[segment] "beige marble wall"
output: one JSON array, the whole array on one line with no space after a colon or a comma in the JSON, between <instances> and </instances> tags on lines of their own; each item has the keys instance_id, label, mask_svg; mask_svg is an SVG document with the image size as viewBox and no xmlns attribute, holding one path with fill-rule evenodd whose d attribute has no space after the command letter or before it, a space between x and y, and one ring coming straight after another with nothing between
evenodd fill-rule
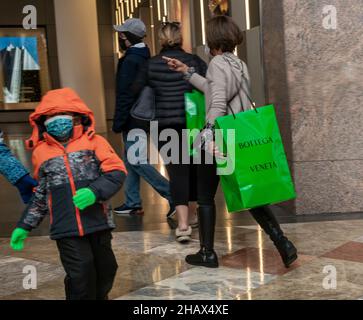
<instances>
[{"instance_id":1,"label":"beige marble wall","mask_svg":"<svg viewBox=\"0 0 363 320\"><path fill-rule=\"evenodd\" d=\"M268 100L276 104L279 119L298 192L298 199L291 206L297 214L310 214L334 212L354 212L363 211L363 49L362 23L363 11L362 0L262 0L262 15L265 71ZM337 27L334 31L323 28L323 9L325 5L334 5L337 10Z\"/></svg>"}]
</instances>

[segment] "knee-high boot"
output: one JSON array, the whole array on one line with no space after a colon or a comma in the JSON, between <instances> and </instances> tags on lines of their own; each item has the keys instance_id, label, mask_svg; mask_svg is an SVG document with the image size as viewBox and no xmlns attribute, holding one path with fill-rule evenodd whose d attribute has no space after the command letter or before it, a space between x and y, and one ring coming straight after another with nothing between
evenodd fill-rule
<instances>
[{"instance_id":1,"label":"knee-high boot","mask_svg":"<svg viewBox=\"0 0 363 320\"><path fill-rule=\"evenodd\" d=\"M267 206L256 208L250 210L251 214L261 227L270 237L279 252L284 263L287 269L297 258L297 250L293 243L287 239L281 229L279 224L270 208Z\"/></svg>"},{"instance_id":2,"label":"knee-high boot","mask_svg":"<svg viewBox=\"0 0 363 320\"><path fill-rule=\"evenodd\" d=\"M210 268L219 268L218 259L217 255L214 250L214 240L216 217L216 211L215 206L202 206L198 208L199 229L200 241L201 248L199 252L193 255L188 255L186 258L186 262L191 265L202 266Z\"/></svg>"}]
</instances>

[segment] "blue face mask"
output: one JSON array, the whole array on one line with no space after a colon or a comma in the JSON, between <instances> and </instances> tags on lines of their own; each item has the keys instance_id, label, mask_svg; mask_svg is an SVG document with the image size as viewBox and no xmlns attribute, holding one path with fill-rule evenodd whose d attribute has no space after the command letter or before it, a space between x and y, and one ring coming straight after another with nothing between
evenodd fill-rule
<instances>
[{"instance_id":1,"label":"blue face mask","mask_svg":"<svg viewBox=\"0 0 363 320\"><path fill-rule=\"evenodd\" d=\"M73 128L73 117L68 115L58 115L60 116L55 116L51 118L46 121L45 122L46 129L49 134L57 139L61 140L65 140L70 138L72 134Z\"/></svg>"}]
</instances>

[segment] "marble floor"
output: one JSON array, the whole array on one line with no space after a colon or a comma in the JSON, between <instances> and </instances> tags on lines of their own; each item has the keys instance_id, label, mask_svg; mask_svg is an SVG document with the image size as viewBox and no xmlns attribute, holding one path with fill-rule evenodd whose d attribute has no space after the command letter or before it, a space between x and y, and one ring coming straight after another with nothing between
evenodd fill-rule
<instances>
[{"instance_id":1,"label":"marble floor","mask_svg":"<svg viewBox=\"0 0 363 320\"><path fill-rule=\"evenodd\" d=\"M174 300L178 299L191 300L226 300L307 299L361 299L363 295L363 220L350 220L348 221L329 221L287 224L282 225L287 235L298 247L300 254L299 259L288 269L284 268L277 252L267 237L257 226L241 225L230 227L218 227L216 234L216 248L220 258L221 266L217 269L208 269L188 266L184 261L185 255L198 250L197 231L193 234L194 241L187 245L175 243L172 231L165 229L146 231L114 232L113 246L119 267L115 283L109 298L121 300ZM9 238L0 238L0 300L37 299L63 299L63 272L54 243L45 236L28 238L25 251L18 253L11 252L8 245ZM24 290L23 285L24 274L23 267L31 265L37 269L38 285L36 290Z\"/></svg>"},{"instance_id":2,"label":"marble floor","mask_svg":"<svg viewBox=\"0 0 363 320\"><path fill-rule=\"evenodd\" d=\"M235 300L298 299L363 299L363 214L293 216L278 207L273 208L279 219L286 234L295 244L299 251L299 258L289 270L284 267L276 250L268 238L255 223L248 213L230 214L226 212L222 194L218 191L217 200L218 214L216 236L216 250L219 255L221 267L217 269L207 269L189 266L184 262L185 255L198 251L198 231L194 229L192 242L186 246L174 242L174 232L164 217L168 209L167 204L148 184L142 183L142 194L145 212L144 216L116 217L117 227L113 236L113 246L119 267L110 298L119 300L154 299L173 300L177 299L198 300L230 299ZM64 272L60 263L55 243L48 238L48 222L44 221L28 240L24 251L15 253L9 247L9 237L23 209L16 191L0 176L0 300L37 299L64 299L63 279ZM19 158L31 169L29 154L24 151L23 136L10 135L8 142ZM22 273L28 265L37 269L37 289L25 290L23 284L26 274ZM113 200L113 206L119 205L124 199L121 191ZM109 138L119 153L118 137L111 135ZM164 169L159 167L160 172L164 173Z\"/></svg>"}]
</instances>

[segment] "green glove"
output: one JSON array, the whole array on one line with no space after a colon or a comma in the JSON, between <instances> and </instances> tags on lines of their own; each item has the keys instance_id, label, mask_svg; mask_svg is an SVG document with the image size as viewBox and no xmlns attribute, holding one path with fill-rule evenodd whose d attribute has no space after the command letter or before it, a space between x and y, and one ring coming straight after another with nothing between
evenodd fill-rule
<instances>
[{"instance_id":1,"label":"green glove","mask_svg":"<svg viewBox=\"0 0 363 320\"><path fill-rule=\"evenodd\" d=\"M29 231L27 231L21 228L16 228L13 232L11 236L11 240L10 245L12 249L16 251L20 251L23 250L24 246L24 242L27 237L28 237Z\"/></svg>"},{"instance_id":2,"label":"green glove","mask_svg":"<svg viewBox=\"0 0 363 320\"><path fill-rule=\"evenodd\" d=\"M88 207L96 203L96 196L91 189L87 188L82 188L84 189L80 189L75 193L77 194L73 197L73 201L75 205L75 206L81 210L83 210Z\"/></svg>"}]
</instances>

